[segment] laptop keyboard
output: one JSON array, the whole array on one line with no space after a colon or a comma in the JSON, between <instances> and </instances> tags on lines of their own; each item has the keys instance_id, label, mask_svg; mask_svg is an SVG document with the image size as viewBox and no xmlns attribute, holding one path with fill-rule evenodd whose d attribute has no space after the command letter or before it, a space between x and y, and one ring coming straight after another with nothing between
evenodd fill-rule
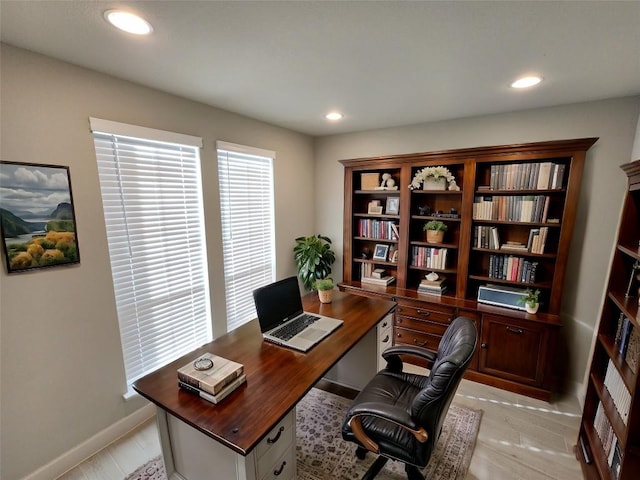
<instances>
[{"instance_id":1,"label":"laptop keyboard","mask_svg":"<svg viewBox=\"0 0 640 480\"><path fill-rule=\"evenodd\" d=\"M306 314L302 315L286 325L274 331L271 335L282 340L286 341L290 339L299 333L307 327L315 322L321 318L313 315Z\"/></svg>"}]
</instances>

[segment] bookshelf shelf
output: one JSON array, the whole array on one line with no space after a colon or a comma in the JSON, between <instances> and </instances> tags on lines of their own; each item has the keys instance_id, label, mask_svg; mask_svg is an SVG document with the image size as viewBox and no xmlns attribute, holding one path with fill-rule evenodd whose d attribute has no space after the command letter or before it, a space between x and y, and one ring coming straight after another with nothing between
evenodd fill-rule
<instances>
[{"instance_id":1,"label":"bookshelf shelf","mask_svg":"<svg viewBox=\"0 0 640 480\"><path fill-rule=\"evenodd\" d=\"M640 160L620 166L628 177L628 189L625 198L606 293L597 328L597 337L591 362L580 432L577 441L576 453L585 478L603 480L627 480L636 479L640 468L640 387L638 358L640 354L640 324L638 283L634 278L638 271L634 266L639 261L638 244L640 237ZM594 463L590 464L581 452L581 444L590 452ZM603 416L608 420L609 424L602 427ZM607 438L606 442L601 441L603 435Z\"/></svg>"},{"instance_id":2,"label":"bookshelf shelf","mask_svg":"<svg viewBox=\"0 0 640 480\"><path fill-rule=\"evenodd\" d=\"M553 368L554 349L560 323L560 305L573 226L575 222L581 178L587 151L597 138L453 150L346 160L340 160L344 167L343 281L338 288L361 295L386 296L398 302L400 308L396 318L416 327L424 324L424 334L428 333L428 320L445 309L447 318L462 314L475 319L480 336L492 336L491 348L479 349L470 368L469 378L527 395L548 400L554 387ZM543 302L538 313L531 315L512 309L477 303L479 287L487 284L496 284L523 290L529 287L542 290ZM455 179L458 189L426 190L408 188L417 173L424 167L446 167ZM394 221L399 232L396 241L361 237L361 222L369 220ZM396 281L386 288L373 288L361 280L373 268L384 268ZM441 244L427 243L423 225L432 220L440 220L449 227ZM373 200L384 206L390 196L399 197L398 215L369 215L367 207ZM397 262L374 261L369 255L377 242L397 247ZM368 178L381 178L386 173L391 174L399 190L383 191L361 188ZM494 220L473 218L480 197L485 202L484 209L495 200L496 213L509 207L508 216L495 215ZM424 275L434 271L445 279L446 290L438 284L437 295L418 293L418 288L429 289ZM520 346L525 358L515 368L508 353L514 340ZM446 249L444 265L432 262L432 249ZM506 325L524 333L517 341L504 331ZM523 245L527 250L499 249L503 244ZM420 316L423 311L432 312L429 318ZM429 268L424 264L435 264L442 268ZM431 263L423 263L426 256ZM503 264L502 274L497 268Z\"/></svg>"}]
</instances>

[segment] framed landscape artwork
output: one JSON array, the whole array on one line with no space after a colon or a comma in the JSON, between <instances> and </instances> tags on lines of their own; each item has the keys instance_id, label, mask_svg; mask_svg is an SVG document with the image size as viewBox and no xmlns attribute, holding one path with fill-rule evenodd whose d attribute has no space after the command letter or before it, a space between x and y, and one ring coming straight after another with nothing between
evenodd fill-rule
<instances>
[{"instance_id":1,"label":"framed landscape artwork","mask_svg":"<svg viewBox=\"0 0 640 480\"><path fill-rule=\"evenodd\" d=\"M7 269L11 273L47 267L79 263L80 259L76 234L76 225L70 181L69 168L64 166L34 164L0 161L0 228Z\"/></svg>"}]
</instances>

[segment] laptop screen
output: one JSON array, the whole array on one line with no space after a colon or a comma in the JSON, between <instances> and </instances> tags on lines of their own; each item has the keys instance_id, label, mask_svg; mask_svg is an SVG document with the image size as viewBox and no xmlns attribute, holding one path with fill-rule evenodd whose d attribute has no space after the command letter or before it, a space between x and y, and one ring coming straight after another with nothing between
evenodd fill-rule
<instances>
[{"instance_id":1,"label":"laptop screen","mask_svg":"<svg viewBox=\"0 0 640 480\"><path fill-rule=\"evenodd\" d=\"M274 328L284 321L301 314L303 310L302 303L297 277L293 276L256 289L253 293L256 310L260 326L262 333Z\"/></svg>"}]
</instances>

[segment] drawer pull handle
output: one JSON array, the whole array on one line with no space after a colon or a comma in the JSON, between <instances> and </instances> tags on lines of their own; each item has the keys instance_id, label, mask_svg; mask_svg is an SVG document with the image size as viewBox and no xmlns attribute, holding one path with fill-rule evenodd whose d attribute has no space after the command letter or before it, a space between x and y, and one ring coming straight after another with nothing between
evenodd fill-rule
<instances>
[{"instance_id":1,"label":"drawer pull handle","mask_svg":"<svg viewBox=\"0 0 640 480\"><path fill-rule=\"evenodd\" d=\"M488 344L486 343L482 343L481 346L481 348L486 349L488 346Z\"/></svg>"},{"instance_id":2,"label":"drawer pull handle","mask_svg":"<svg viewBox=\"0 0 640 480\"><path fill-rule=\"evenodd\" d=\"M429 316L431 312L425 310L419 309L417 309L417 313L421 315L427 316L427 317Z\"/></svg>"},{"instance_id":3,"label":"drawer pull handle","mask_svg":"<svg viewBox=\"0 0 640 480\"><path fill-rule=\"evenodd\" d=\"M389 335L387 335L382 341L382 343L387 343L389 340Z\"/></svg>"},{"instance_id":4,"label":"drawer pull handle","mask_svg":"<svg viewBox=\"0 0 640 480\"><path fill-rule=\"evenodd\" d=\"M428 342L427 341L421 342L419 342L417 338L414 338L413 341L414 344L418 346L422 347L426 346Z\"/></svg>"},{"instance_id":5,"label":"drawer pull handle","mask_svg":"<svg viewBox=\"0 0 640 480\"><path fill-rule=\"evenodd\" d=\"M515 334L521 334L525 332L521 329L511 327L507 326L506 329L508 331Z\"/></svg>"},{"instance_id":6,"label":"drawer pull handle","mask_svg":"<svg viewBox=\"0 0 640 480\"><path fill-rule=\"evenodd\" d=\"M283 461L280 468L278 470L274 470L274 472L273 472L275 476L279 476L283 471L284 468L286 464L286 461Z\"/></svg>"},{"instance_id":7,"label":"drawer pull handle","mask_svg":"<svg viewBox=\"0 0 640 480\"><path fill-rule=\"evenodd\" d=\"M267 439L267 443L271 445L272 444L276 443L279 439L281 435L284 430L284 426L281 426L278 431L275 437L273 438L269 438Z\"/></svg>"}]
</instances>

